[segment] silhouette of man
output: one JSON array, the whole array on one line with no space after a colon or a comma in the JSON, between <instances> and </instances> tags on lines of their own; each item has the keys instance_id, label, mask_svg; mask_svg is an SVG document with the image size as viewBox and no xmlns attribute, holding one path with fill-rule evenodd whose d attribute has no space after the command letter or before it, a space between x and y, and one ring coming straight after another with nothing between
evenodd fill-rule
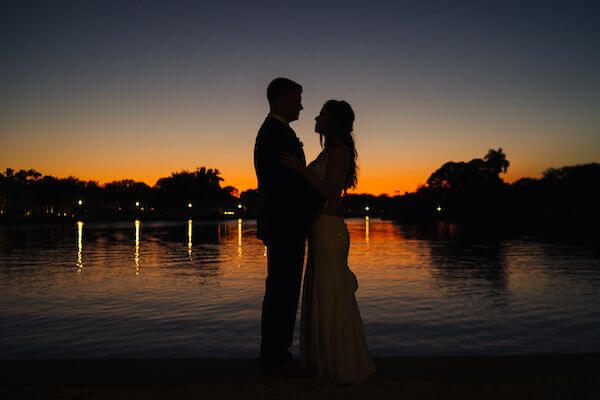
<instances>
[{"instance_id":1,"label":"silhouette of man","mask_svg":"<svg viewBox=\"0 0 600 400\"><path fill-rule=\"evenodd\" d=\"M301 143L289 123L298 119L302 106L301 101L302 87L292 80L285 78L276 78L268 85L267 94L270 110L257 135L254 150L254 164L258 181L259 201L257 220L257 235L264 243L267 248L267 264L268 268L262 309L261 330L260 366L263 371L267 372L294 362L289 349L292 343L301 284L306 240L311 223L325 203L300 175L281 165L279 158L282 152L294 154L305 164L305 158Z\"/></svg>"}]
</instances>

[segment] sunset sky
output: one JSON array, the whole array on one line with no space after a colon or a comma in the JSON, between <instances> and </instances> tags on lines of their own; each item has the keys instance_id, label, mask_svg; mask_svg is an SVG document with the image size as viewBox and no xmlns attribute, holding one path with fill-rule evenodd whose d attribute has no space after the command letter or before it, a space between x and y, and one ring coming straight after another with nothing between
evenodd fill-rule
<instances>
[{"instance_id":1,"label":"sunset sky","mask_svg":"<svg viewBox=\"0 0 600 400\"><path fill-rule=\"evenodd\" d=\"M600 2L565 2L562 6L549 2L473 2L433 2L416 6L413 2L343 1L339 2L171 1L135 1L11 2L0 8L0 168L35 169L49 175L106 181L130 178L151 184L175 171L203 166L220 169L226 184L243 190L257 186L251 157L256 133L268 110L265 94L268 81L282 75L302 83L304 111L292 126L303 142L308 161L314 158L320 150L313 119L327 98L346 99L356 111L355 135L359 156L359 192L390 193L412 191L445 161L461 161L483 156L489 148L503 148L511 164L505 179L511 182L523 176L538 177L545 168L600 161Z\"/></svg>"}]
</instances>

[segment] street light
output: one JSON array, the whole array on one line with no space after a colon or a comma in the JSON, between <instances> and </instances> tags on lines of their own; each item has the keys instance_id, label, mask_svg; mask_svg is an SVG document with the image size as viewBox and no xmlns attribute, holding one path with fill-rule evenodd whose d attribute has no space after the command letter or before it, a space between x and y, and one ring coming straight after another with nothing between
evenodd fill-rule
<instances>
[{"instance_id":1,"label":"street light","mask_svg":"<svg viewBox=\"0 0 600 400\"><path fill-rule=\"evenodd\" d=\"M370 209L370 207L369 206L365 206L365 211L369 211Z\"/></svg>"},{"instance_id":2,"label":"street light","mask_svg":"<svg viewBox=\"0 0 600 400\"><path fill-rule=\"evenodd\" d=\"M192 208L192 203L190 203L192 202L188 203L188 208Z\"/></svg>"},{"instance_id":3,"label":"street light","mask_svg":"<svg viewBox=\"0 0 600 400\"><path fill-rule=\"evenodd\" d=\"M242 204L238 204L237 207L239 209L243 208L242 207Z\"/></svg>"},{"instance_id":4,"label":"street light","mask_svg":"<svg viewBox=\"0 0 600 400\"><path fill-rule=\"evenodd\" d=\"M82 200L78 200L78 205L80 205L80 207L83 203L83 201Z\"/></svg>"},{"instance_id":5,"label":"street light","mask_svg":"<svg viewBox=\"0 0 600 400\"><path fill-rule=\"evenodd\" d=\"M442 207L439 205L436 207L436 211L439 213L442 211Z\"/></svg>"},{"instance_id":6,"label":"street light","mask_svg":"<svg viewBox=\"0 0 600 400\"><path fill-rule=\"evenodd\" d=\"M136 201L135 204L136 207L139 207L140 206L140 202L138 201Z\"/></svg>"}]
</instances>

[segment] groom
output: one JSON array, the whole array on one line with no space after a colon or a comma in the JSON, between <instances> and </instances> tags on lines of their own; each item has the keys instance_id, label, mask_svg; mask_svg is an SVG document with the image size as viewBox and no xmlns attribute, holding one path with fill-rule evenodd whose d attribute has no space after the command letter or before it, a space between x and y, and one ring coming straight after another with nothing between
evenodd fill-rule
<instances>
[{"instance_id":1,"label":"groom","mask_svg":"<svg viewBox=\"0 0 600 400\"><path fill-rule=\"evenodd\" d=\"M264 243L267 248L267 274L265 292L262 308L261 329L260 368L265 372L270 372L294 362L289 349L292 343L297 310L299 300L306 240L311 222L323 207L324 203L317 193L305 182L302 176L280 165L279 156L284 152L294 154L305 164L305 158L301 143L289 123L298 119L300 112L303 108L301 102L302 86L288 78L276 78L268 85L267 94L270 110L257 135L254 150L254 164L258 181L259 201L257 220L257 235Z\"/></svg>"}]
</instances>

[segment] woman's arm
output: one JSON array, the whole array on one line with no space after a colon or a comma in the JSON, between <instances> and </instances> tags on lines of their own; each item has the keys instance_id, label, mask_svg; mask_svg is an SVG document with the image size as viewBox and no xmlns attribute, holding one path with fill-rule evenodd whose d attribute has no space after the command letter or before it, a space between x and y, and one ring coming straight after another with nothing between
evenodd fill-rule
<instances>
[{"instance_id":1,"label":"woman's arm","mask_svg":"<svg viewBox=\"0 0 600 400\"><path fill-rule=\"evenodd\" d=\"M328 154L325 180L321 181L317 176L305 167L295 155L288 153L282 153L280 159L283 165L298 172L329 202L337 199L341 192L347 163L346 158L346 153L343 148L338 146L330 150Z\"/></svg>"}]
</instances>

